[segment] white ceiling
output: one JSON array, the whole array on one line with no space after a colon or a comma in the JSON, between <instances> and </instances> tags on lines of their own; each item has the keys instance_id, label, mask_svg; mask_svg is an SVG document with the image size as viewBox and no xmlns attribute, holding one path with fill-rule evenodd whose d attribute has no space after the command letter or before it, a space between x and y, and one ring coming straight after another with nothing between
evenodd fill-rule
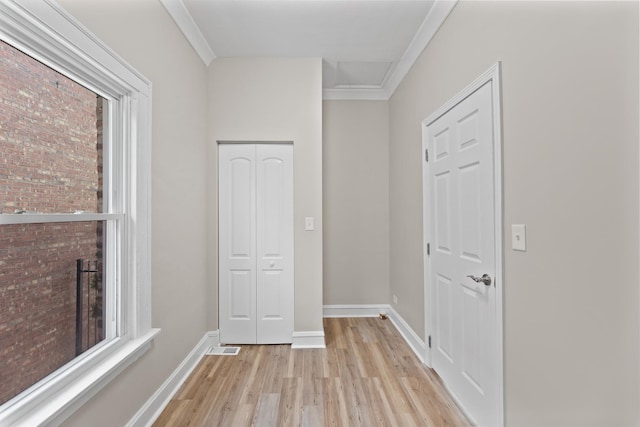
<instances>
[{"instance_id":1,"label":"white ceiling","mask_svg":"<svg viewBox=\"0 0 640 427\"><path fill-rule=\"evenodd\" d=\"M321 57L323 61L323 99L388 99L454 6L456 1L426 0L160 0L206 64L219 57Z\"/></svg>"}]
</instances>

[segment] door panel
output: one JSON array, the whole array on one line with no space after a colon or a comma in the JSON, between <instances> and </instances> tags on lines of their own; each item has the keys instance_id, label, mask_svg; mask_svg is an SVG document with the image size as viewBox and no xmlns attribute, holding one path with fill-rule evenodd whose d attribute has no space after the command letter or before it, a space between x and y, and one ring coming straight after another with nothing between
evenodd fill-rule
<instances>
[{"instance_id":1,"label":"door panel","mask_svg":"<svg viewBox=\"0 0 640 427\"><path fill-rule=\"evenodd\" d=\"M463 290L463 335L463 344L461 364L462 373L471 384L479 391L483 394L479 379L481 377L480 370L481 364L479 358L480 337L479 330L481 326L478 321L481 315L481 303L478 292L465 286Z\"/></svg>"},{"instance_id":2,"label":"door panel","mask_svg":"<svg viewBox=\"0 0 640 427\"><path fill-rule=\"evenodd\" d=\"M460 236L460 248L461 256L467 260L473 262L481 262L481 247L482 231L480 225L480 217L477 213L481 208L480 192L479 186L480 182L481 166L476 162L469 165L466 165L459 168L459 180L460 186L459 193L458 205L465 207L459 210L460 214L460 222L459 226Z\"/></svg>"},{"instance_id":3,"label":"door panel","mask_svg":"<svg viewBox=\"0 0 640 427\"><path fill-rule=\"evenodd\" d=\"M293 145L272 145L257 145L257 192L258 196L257 215L257 248L258 266L257 293L257 341L262 344L279 343L291 343L293 333L293 309L294 305L293 266Z\"/></svg>"},{"instance_id":4,"label":"door panel","mask_svg":"<svg viewBox=\"0 0 640 427\"><path fill-rule=\"evenodd\" d=\"M235 157L228 160L230 186L228 204L230 210L228 220L231 225L231 232L229 236L230 250L229 255L235 259L250 259L253 251L252 240L253 240L252 229L250 225L255 209L252 197L254 196L252 186L254 161L250 158L242 157Z\"/></svg>"},{"instance_id":5,"label":"door panel","mask_svg":"<svg viewBox=\"0 0 640 427\"><path fill-rule=\"evenodd\" d=\"M228 305L229 307L229 318L235 320L252 320L252 315L251 294L253 290L251 276L251 272L248 270L231 270L229 276L229 282L230 288Z\"/></svg>"},{"instance_id":6,"label":"door panel","mask_svg":"<svg viewBox=\"0 0 640 427\"><path fill-rule=\"evenodd\" d=\"M438 315L437 332L436 349L452 364L453 331L452 324L453 315L452 310L452 292L451 279L439 274L436 277L437 282L436 289L436 294Z\"/></svg>"},{"instance_id":7,"label":"door panel","mask_svg":"<svg viewBox=\"0 0 640 427\"><path fill-rule=\"evenodd\" d=\"M434 290L431 320L433 326L435 346L432 355L432 365L442 378L449 389L478 424L488 426L499 425L496 366L496 287L474 282L467 275L480 277L487 273L494 279L496 270L494 232L494 217L492 83L488 82L427 126L426 130L428 151L435 154L428 165L428 177L431 206L431 233L436 243L430 259L430 275Z\"/></svg>"},{"instance_id":8,"label":"door panel","mask_svg":"<svg viewBox=\"0 0 640 427\"><path fill-rule=\"evenodd\" d=\"M450 225L451 212L450 203L450 173L447 171L435 176L434 196L436 209L436 213L434 217L435 225L435 230L436 250L449 254L451 251L450 234L451 236Z\"/></svg>"},{"instance_id":9,"label":"door panel","mask_svg":"<svg viewBox=\"0 0 640 427\"><path fill-rule=\"evenodd\" d=\"M255 241L256 227L254 218L256 214L255 191L255 148L248 145L219 145L219 154L219 294L220 302L219 306L220 340L224 343L239 343L255 342L256 330L256 284Z\"/></svg>"}]
</instances>

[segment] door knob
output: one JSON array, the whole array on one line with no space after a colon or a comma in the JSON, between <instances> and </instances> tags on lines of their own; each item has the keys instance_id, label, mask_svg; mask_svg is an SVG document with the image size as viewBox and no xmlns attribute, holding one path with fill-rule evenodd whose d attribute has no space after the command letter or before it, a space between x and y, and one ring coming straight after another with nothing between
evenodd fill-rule
<instances>
[{"instance_id":1,"label":"door knob","mask_svg":"<svg viewBox=\"0 0 640 427\"><path fill-rule=\"evenodd\" d=\"M491 286L492 281L491 277L487 274L483 274L483 276L479 277L471 275L467 275L467 277L471 278L473 280L477 283L483 282L486 286Z\"/></svg>"},{"instance_id":2,"label":"door knob","mask_svg":"<svg viewBox=\"0 0 640 427\"><path fill-rule=\"evenodd\" d=\"M272 260L269 264L269 265L272 269L275 265L275 262L273 261Z\"/></svg>"}]
</instances>

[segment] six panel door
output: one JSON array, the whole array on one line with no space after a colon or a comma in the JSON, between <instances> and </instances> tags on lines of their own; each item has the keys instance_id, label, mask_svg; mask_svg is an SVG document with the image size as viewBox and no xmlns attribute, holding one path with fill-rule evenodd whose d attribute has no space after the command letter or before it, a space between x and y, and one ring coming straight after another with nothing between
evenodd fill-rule
<instances>
[{"instance_id":1,"label":"six panel door","mask_svg":"<svg viewBox=\"0 0 640 427\"><path fill-rule=\"evenodd\" d=\"M487 285L469 277L495 276L494 206L493 129L491 83L487 83L427 126L429 161L429 186L431 205L431 230L433 249L430 259L430 277L432 289L432 366L443 379L447 387L480 426L499 425L497 373L498 365L497 353L496 290L494 283Z\"/></svg>"}]
</instances>

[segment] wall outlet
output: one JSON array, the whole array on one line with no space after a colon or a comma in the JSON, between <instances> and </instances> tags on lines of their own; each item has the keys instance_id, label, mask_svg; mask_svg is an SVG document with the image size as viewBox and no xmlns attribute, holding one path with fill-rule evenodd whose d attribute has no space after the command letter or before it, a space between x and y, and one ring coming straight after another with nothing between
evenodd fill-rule
<instances>
[{"instance_id":1,"label":"wall outlet","mask_svg":"<svg viewBox=\"0 0 640 427\"><path fill-rule=\"evenodd\" d=\"M393 302L396 306L398 304L398 300L397 296L393 295L392 300L393 298Z\"/></svg>"},{"instance_id":2,"label":"wall outlet","mask_svg":"<svg viewBox=\"0 0 640 427\"><path fill-rule=\"evenodd\" d=\"M314 218L312 217L305 217L305 230L308 231L313 231L314 229Z\"/></svg>"}]
</instances>

